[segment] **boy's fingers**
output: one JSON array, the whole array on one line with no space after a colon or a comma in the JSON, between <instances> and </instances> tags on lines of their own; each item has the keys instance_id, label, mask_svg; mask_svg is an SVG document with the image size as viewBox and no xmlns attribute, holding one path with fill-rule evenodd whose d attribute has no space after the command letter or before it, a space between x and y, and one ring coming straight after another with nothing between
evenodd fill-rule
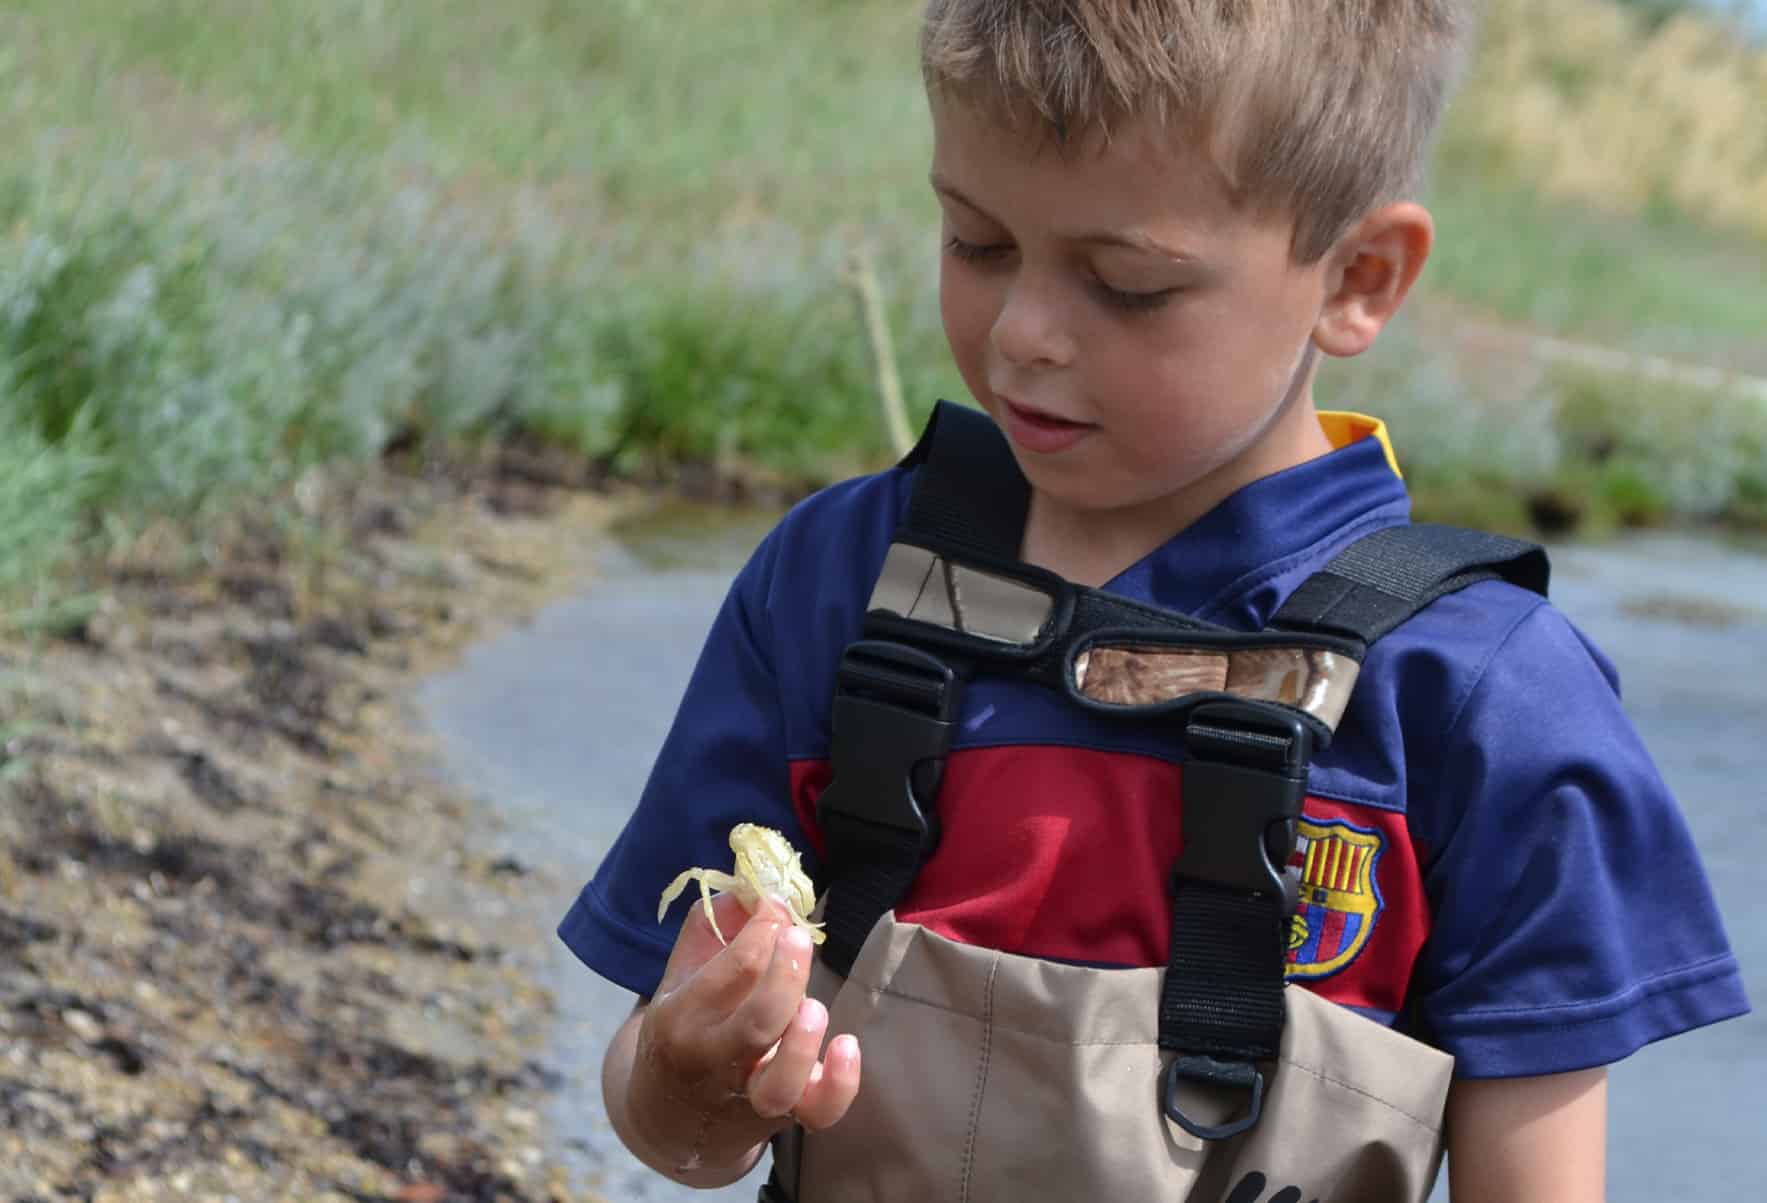
<instances>
[{"instance_id":1,"label":"boy's fingers","mask_svg":"<svg viewBox=\"0 0 1767 1203\"><path fill-rule=\"evenodd\" d=\"M808 1083L793 1113L803 1127L814 1130L828 1127L843 1118L858 1093L861 1075L861 1057L858 1042L852 1035L841 1035L831 1042L824 1058L812 1072Z\"/></svg>"},{"instance_id":2,"label":"boy's fingers","mask_svg":"<svg viewBox=\"0 0 1767 1203\"><path fill-rule=\"evenodd\" d=\"M712 907L717 919L717 931L706 916L703 905L697 899L688 912L665 969L658 993L666 993L678 987L726 947L717 932L722 931L725 940L734 939L750 920L750 913L736 896L725 894L712 899Z\"/></svg>"},{"instance_id":3,"label":"boy's fingers","mask_svg":"<svg viewBox=\"0 0 1767 1203\"><path fill-rule=\"evenodd\" d=\"M699 906L686 920L658 992L648 1011L641 1045L683 1087L718 1102L746 1097L756 1116L777 1119L787 1115L825 1071L816 1058L828 1018L820 1003L803 1004L815 950L807 932L791 924L791 913L779 902L763 898L750 913L729 895L714 900L719 925L730 941L721 945ZM856 1088L857 1063L841 1062L834 1089L820 1091L816 1116L843 1114Z\"/></svg>"},{"instance_id":4,"label":"boy's fingers","mask_svg":"<svg viewBox=\"0 0 1767 1203\"><path fill-rule=\"evenodd\" d=\"M750 921L732 940L688 977L659 992L647 1012L646 1025L654 1054L684 1080L720 1083L716 1088L734 1090L752 1065L756 1053L742 1054L733 1050L724 1025L754 990L771 961L779 927L771 921Z\"/></svg>"},{"instance_id":5,"label":"boy's fingers","mask_svg":"<svg viewBox=\"0 0 1767 1203\"><path fill-rule=\"evenodd\" d=\"M815 1068L827 1022L827 1011L818 1001L806 999L801 1002L771 1057L765 1059L750 1076L745 1088L745 1092L755 1112L762 1117L775 1119L787 1116L799 1102Z\"/></svg>"},{"instance_id":6,"label":"boy's fingers","mask_svg":"<svg viewBox=\"0 0 1767 1203\"><path fill-rule=\"evenodd\" d=\"M715 1024L734 1012L755 989L772 963L774 947L783 926L771 912L759 908L755 915L746 918L739 929L725 929L731 936L729 945L721 948L700 966L691 978L681 984L681 992L691 996L697 1009L704 1010L707 1024Z\"/></svg>"},{"instance_id":7,"label":"boy's fingers","mask_svg":"<svg viewBox=\"0 0 1767 1203\"><path fill-rule=\"evenodd\" d=\"M719 1035L731 1059L746 1066L781 1039L804 997L813 955L813 946L804 930L785 926L773 942L770 962L764 973L722 1026Z\"/></svg>"}]
</instances>

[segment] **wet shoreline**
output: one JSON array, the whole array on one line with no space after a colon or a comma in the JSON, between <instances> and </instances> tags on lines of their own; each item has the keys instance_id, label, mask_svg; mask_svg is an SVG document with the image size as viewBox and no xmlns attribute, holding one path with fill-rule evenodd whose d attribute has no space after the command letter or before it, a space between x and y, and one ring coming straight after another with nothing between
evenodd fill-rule
<instances>
[{"instance_id":1,"label":"wet shoreline","mask_svg":"<svg viewBox=\"0 0 1767 1203\"><path fill-rule=\"evenodd\" d=\"M555 1001L535 980L547 937L533 900L548 888L543 866L490 849L499 821L438 778L435 753L408 706L411 683L448 662L463 644L583 582L613 504L482 462L437 477L375 472L306 481L311 526L299 529L275 511L247 515L203 548L170 529L154 530L93 575L104 603L45 631L0 639L0 1198L23 1200L299 1200L303 1203L555 1203L596 1197L569 1186L543 1112L563 1081L544 1044ZM331 544L299 545L301 530Z\"/></svg>"}]
</instances>

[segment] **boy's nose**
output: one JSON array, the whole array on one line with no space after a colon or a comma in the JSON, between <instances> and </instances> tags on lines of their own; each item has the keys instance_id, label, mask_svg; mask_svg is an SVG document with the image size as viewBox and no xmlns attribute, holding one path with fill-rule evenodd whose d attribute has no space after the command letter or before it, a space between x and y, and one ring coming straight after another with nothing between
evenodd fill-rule
<instances>
[{"instance_id":1,"label":"boy's nose","mask_svg":"<svg viewBox=\"0 0 1767 1203\"><path fill-rule=\"evenodd\" d=\"M1017 285L1007 290L1001 310L992 328L991 336L996 350L1009 362L1018 367L1062 367L1072 363L1075 348L1073 339L1067 334L1057 306L1033 288Z\"/></svg>"}]
</instances>

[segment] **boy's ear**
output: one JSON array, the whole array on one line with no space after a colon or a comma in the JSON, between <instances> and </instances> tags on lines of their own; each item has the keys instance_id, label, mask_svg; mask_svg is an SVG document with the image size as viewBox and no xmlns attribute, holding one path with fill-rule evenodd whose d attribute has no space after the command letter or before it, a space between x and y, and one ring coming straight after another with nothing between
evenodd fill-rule
<instances>
[{"instance_id":1,"label":"boy's ear","mask_svg":"<svg viewBox=\"0 0 1767 1203\"><path fill-rule=\"evenodd\" d=\"M1328 254L1329 264L1325 305L1314 331L1314 342L1328 355L1347 358L1366 351L1402 304L1426 262L1435 237L1433 220L1428 210L1413 202L1394 202L1369 213L1348 232Z\"/></svg>"}]
</instances>

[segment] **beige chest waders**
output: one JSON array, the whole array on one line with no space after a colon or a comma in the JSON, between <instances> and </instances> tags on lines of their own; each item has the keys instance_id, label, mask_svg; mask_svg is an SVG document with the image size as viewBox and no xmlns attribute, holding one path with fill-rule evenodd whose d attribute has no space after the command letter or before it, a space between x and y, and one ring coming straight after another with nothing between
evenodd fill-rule
<instances>
[{"instance_id":1,"label":"beige chest waders","mask_svg":"<svg viewBox=\"0 0 1767 1203\"><path fill-rule=\"evenodd\" d=\"M856 1032L863 1048L862 1090L849 1114L827 1132L785 1134L761 1199L779 1202L1138 1199L1226 1203L1416 1203L1426 1197L1440 1160L1442 1112L1452 1069L1448 1056L1283 981L1297 882L1287 871L1313 750L1331 740L1369 644L1444 593L1496 575L1544 593L1548 566L1538 547L1476 532L1417 526L1393 527L1358 540L1293 593L1262 632L1237 632L1077 586L1016 560L1029 491L997 429L981 414L941 403L911 460L921 471L871 600L863 638L843 655L833 707L832 780L817 804L824 842L827 934L811 987L831 1008L830 1032ZM1171 874L1171 945L1165 967L1097 970L959 944L894 917L894 909L940 837L935 798L966 678L1007 673L1056 690L1092 713L1169 722L1183 757L1182 847Z\"/></svg>"}]
</instances>

